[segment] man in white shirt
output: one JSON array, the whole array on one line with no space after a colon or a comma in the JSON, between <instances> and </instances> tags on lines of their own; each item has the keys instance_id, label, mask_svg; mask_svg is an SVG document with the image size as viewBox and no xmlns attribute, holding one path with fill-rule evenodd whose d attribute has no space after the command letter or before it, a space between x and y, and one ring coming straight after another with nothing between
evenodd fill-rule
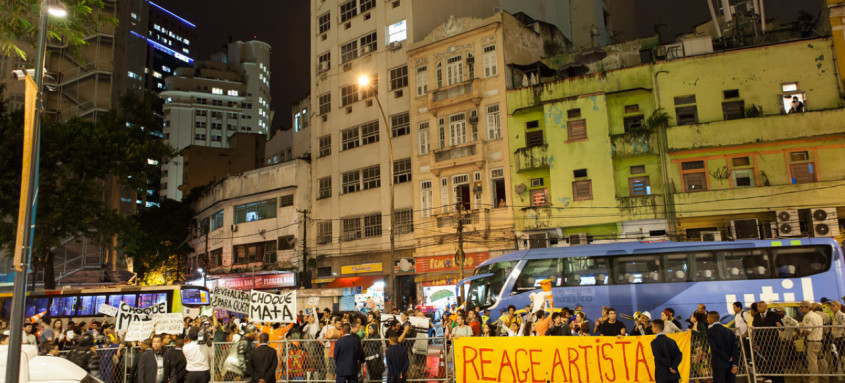
<instances>
[{"instance_id":1,"label":"man in white shirt","mask_svg":"<svg viewBox=\"0 0 845 383\"><path fill-rule=\"evenodd\" d=\"M735 318L734 322L735 326L735 332L737 337L743 338L747 336L747 329L748 327L747 322L743 315L742 304L741 302L733 302L733 310L735 314Z\"/></svg>"},{"instance_id":2,"label":"man in white shirt","mask_svg":"<svg viewBox=\"0 0 845 383\"><path fill-rule=\"evenodd\" d=\"M806 337L807 344L806 347L806 354L809 377L809 383L818 383L819 363L820 359L824 365L824 359L822 343L823 339L823 319L820 314L812 310L812 304L807 301L802 301L798 307L804 316L802 323L802 327L806 327L803 333Z\"/></svg>"},{"instance_id":3,"label":"man in white shirt","mask_svg":"<svg viewBox=\"0 0 845 383\"><path fill-rule=\"evenodd\" d=\"M193 326L188 332L188 336L183 347L183 351L186 361L186 367L187 375L185 383L208 383L210 380L210 372L211 349L205 343L201 344L197 341L199 337L199 330Z\"/></svg>"},{"instance_id":4,"label":"man in white shirt","mask_svg":"<svg viewBox=\"0 0 845 383\"><path fill-rule=\"evenodd\" d=\"M837 301L830 301L830 308L833 313L831 333L832 338L841 359L845 362L845 313L843 313L841 303Z\"/></svg>"}]
</instances>

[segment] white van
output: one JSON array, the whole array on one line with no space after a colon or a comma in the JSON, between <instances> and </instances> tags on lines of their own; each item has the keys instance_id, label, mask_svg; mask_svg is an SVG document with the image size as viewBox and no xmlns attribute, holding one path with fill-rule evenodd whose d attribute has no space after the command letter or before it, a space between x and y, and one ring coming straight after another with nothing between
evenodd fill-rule
<instances>
[{"instance_id":1,"label":"white van","mask_svg":"<svg viewBox=\"0 0 845 383\"><path fill-rule=\"evenodd\" d=\"M102 381L91 376L82 368L64 358L52 356L39 356L37 347L32 345L23 345L21 355L21 365L19 379L19 383L102 383ZM0 348L0 383L5 383L8 346L2 345Z\"/></svg>"}]
</instances>

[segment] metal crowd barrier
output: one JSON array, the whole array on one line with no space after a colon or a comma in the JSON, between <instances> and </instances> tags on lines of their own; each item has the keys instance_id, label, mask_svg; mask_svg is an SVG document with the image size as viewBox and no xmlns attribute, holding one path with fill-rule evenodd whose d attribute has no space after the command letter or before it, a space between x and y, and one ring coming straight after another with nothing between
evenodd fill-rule
<instances>
[{"instance_id":1,"label":"metal crowd barrier","mask_svg":"<svg viewBox=\"0 0 845 383\"><path fill-rule=\"evenodd\" d=\"M690 350L691 359L690 362L690 381L712 381L713 377L710 356L710 346L705 337L694 333L691 335ZM737 338L740 355L739 369L737 373L737 381L745 379L751 382L749 373L750 367L748 363L744 347L742 347L742 339Z\"/></svg>"},{"instance_id":2,"label":"metal crowd barrier","mask_svg":"<svg viewBox=\"0 0 845 383\"><path fill-rule=\"evenodd\" d=\"M828 326L798 326L754 327L749 329L749 338L751 351L751 360L754 366L755 377L808 377L810 382L818 381L818 377L841 377L845 372L845 364L843 352L845 347L845 331L840 327ZM812 334L813 330L822 332L819 340L818 334Z\"/></svg>"}]
</instances>

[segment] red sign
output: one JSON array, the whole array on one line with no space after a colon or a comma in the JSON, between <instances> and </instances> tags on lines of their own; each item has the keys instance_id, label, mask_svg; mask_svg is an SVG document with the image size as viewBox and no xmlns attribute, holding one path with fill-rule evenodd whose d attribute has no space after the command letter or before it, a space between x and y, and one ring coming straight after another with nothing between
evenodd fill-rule
<instances>
[{"instance_id":1,"label":"red sign","mask_svg":"<svg viewBox=\"0 0 845 383\"><path fill-rule=\"evenodd\" d=\"M436 256L415 258L416 268L415 267L417 273L459 270L455 255L446 255L442 256ZM478 265L485 261L489 258L489 253L485 252L480 252L478 253L474 253L466 254L464 269L469 270L473 269Z\"/></svg>"},{"instance_id":2,"label":"red sign","mask_svg":"<svg viewBox=\"0 0 845 383\"><path fill-rule=\"evenodd\" d=\"M232 278L222 278L217 280L217 286L219 286L231 289L266 289L290 287L295 287L295 273L278 273L280 274L259 275L246 277Z\"/></svg>"}]
</instances>

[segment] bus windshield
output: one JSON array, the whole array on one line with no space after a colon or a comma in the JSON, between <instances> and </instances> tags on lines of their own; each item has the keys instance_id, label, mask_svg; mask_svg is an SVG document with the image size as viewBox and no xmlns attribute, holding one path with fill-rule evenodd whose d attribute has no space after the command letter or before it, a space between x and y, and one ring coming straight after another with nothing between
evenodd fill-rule
<instances>
[{"instance_id":1,"label":"bus windshield","mask_svg":"<svg viewBox=\"0 0 845 383\"><path fill-rule=\"evenodd\" d=\"M496 303L508 277L518 263L518 261L504 261L479 267L476 271L476 275L491 274L490 276L477 279L471 281L466 295L467 299L467 308L470 309L477 306L483 309L491 306Z\"/></svg>"}]
</instances>

